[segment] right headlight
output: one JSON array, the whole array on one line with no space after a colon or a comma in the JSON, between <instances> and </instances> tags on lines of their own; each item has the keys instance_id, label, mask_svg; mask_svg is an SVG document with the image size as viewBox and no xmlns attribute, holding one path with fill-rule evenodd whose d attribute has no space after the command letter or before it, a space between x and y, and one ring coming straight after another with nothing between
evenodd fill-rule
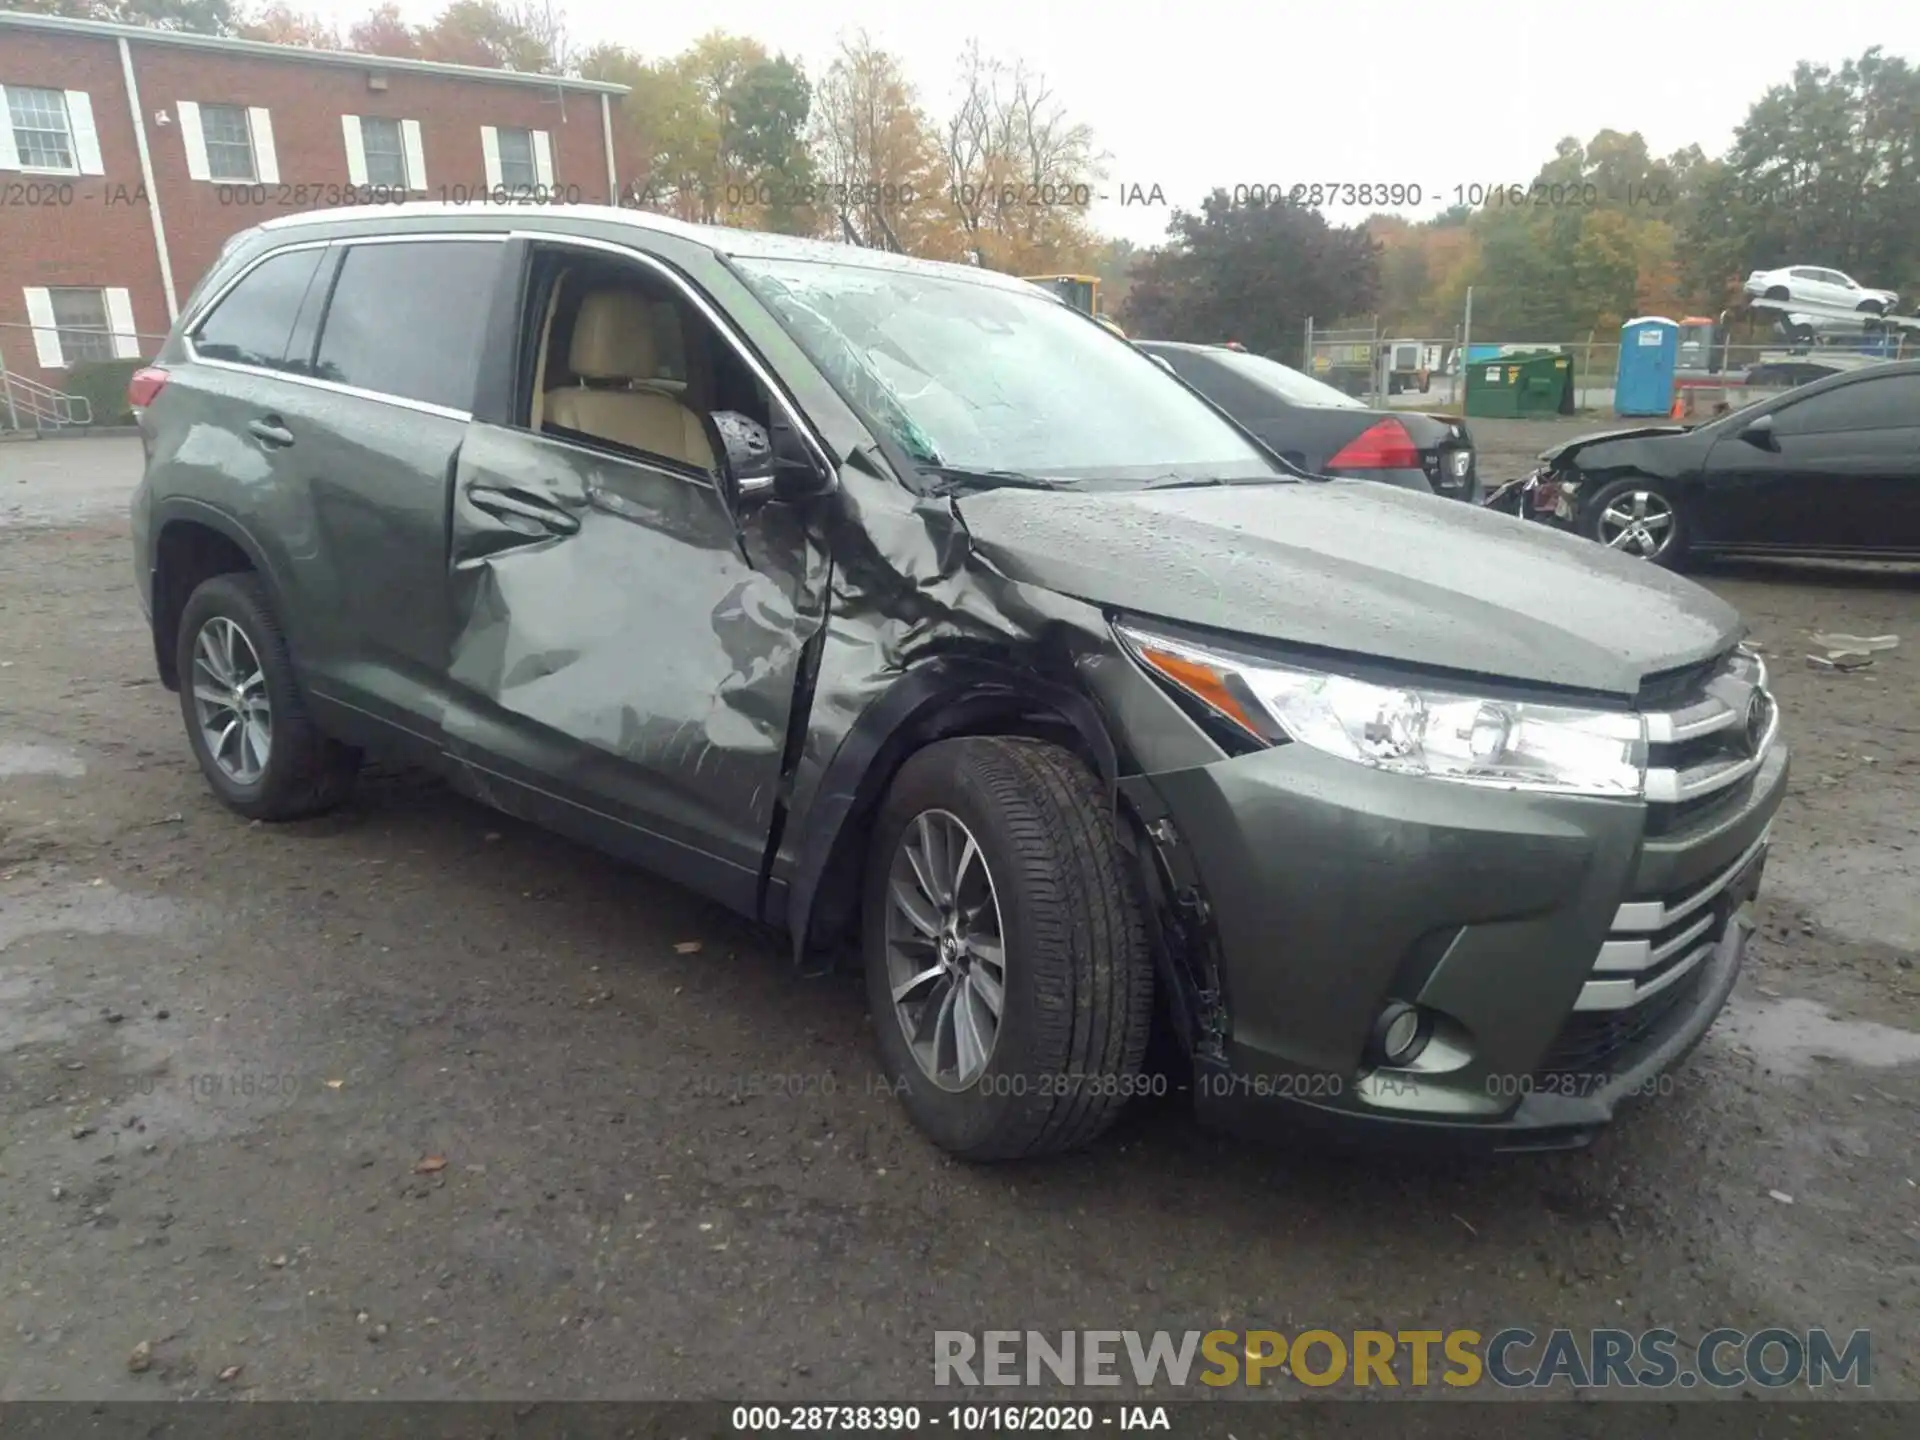
<instances>
[{"instance_id":1,"label":"right headlight","mask_svg":"<svg viewBox=\"0 0 1920 1440\"><path fill-rule=\"evenodd\" d=\"M1645 725L1637 714L1541 704L1432 688L1422 684L1396 685L1232 655L1123 624L1115 630L1133 655L1153 674L1255 741L1268 745L1287 739L1373 768L1488 787L1627 798L1643 795L1647 752Z\"/></svg>"}]
</instances>

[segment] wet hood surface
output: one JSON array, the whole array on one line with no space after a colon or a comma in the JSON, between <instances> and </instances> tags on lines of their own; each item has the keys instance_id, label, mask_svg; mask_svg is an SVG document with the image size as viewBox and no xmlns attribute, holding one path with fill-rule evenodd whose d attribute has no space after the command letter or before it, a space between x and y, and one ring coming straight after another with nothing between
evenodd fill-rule
<instances>
[{"instance_id":1,"label":"wet hood surface","mask_svg":"<svg viewBox=\"0 0 1920 1440\"><path fill-rule=\"evenodd\" d=\"M1530 683L1631 696L1646 676L1708 659L1729 647L1744 630L1736 611L1694 583L1554 529L1395 487L1367 482L1309 482L1105 493L998 490L963 496L957 506L982 558L1011 576L1095 603L1280 643Z\"/></svg>"},{"instance_id":2,"label":"wet hood surface","mask_svg":"<svg viewBox=\"0 0 1920 1440\"><path fill-rule=\"evenodd\" d=\"M1627 440L1690 434L1690 427L1677 424L1656 424L1599 431L1569 439L1541 452L1540 461L1547 462L1572 454L1592 445Z\"/></svg>"}]
</instances>

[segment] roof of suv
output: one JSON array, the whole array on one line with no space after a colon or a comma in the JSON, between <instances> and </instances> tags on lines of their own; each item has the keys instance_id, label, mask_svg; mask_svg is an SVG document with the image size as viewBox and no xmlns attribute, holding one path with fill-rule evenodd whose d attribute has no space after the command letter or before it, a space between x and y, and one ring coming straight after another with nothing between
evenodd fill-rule
<instances>
[{"instance_id":1,"label":"roof of suv","mask_svg":"<svg viewBox=\"0 0 1920 1440\"><path fill-rule=\"evenodd\" d=\"M806 261L940 275L1024 294L1040 295L1064 304L1045 290L1019 278L988 269L821 240L774 233L688 223L646 211L615 206L590 204L554 205L540 204L513 211L518 228L534 228L556 220L621 225L682 239L731 258ZM257 229L272 232L369 219L369 207L357 206L307 211L266 221ZM397 220L471 217L477 212L474 205L427 201L377 207L380 218ZM488 207L485 213L502 214L508 207Z\"/></svg>"}]
</instances>

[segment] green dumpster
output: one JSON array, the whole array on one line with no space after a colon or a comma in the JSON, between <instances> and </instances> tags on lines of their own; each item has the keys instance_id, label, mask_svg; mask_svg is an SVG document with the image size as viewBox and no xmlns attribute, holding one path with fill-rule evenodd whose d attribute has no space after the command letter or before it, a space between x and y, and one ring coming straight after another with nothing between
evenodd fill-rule
<instances>
[{"instance_id":1,"label":"green dumpster","mask_svg":"<svg viewBox=\"0 0 1920 1440\"><path fill-rule=\"evenodd\" d=\"M1560 351L1542 351L1507 355L1473 362L1468 367L1464 409L1468 417L1513 418L1574 414L1572 359Z\"/></svg>"}]
</instances>

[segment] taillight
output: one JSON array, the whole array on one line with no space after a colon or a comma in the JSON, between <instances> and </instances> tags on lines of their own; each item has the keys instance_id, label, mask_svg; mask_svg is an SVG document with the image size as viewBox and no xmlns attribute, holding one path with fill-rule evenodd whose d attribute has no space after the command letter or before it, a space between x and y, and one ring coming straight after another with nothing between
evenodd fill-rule
<instances>
[{"instance_id":1,"label":"taillight","mask_svg":"<svg viewBox=\"0 0 1920 1440\"><path fill-rule=\"evenodd\" d=\"M1376 423L1330 457L1326 463L1326 469L1419 469L1422 463L1418 449L1406 428L1397 419L1389 418Z\"/></svg>"},{"instance_id":2,"label":"taillight","mask_svg":"<svg viewBox=\"0 0 1920 1440\"><path fill-rule=\"evenodd\" d=\"M165 369L157 367L146 367L135 372L130 378L127 391L128 403L132 408L141 409L150 406L169 380L169 374Z\"/></svg>"}]
</instances>

